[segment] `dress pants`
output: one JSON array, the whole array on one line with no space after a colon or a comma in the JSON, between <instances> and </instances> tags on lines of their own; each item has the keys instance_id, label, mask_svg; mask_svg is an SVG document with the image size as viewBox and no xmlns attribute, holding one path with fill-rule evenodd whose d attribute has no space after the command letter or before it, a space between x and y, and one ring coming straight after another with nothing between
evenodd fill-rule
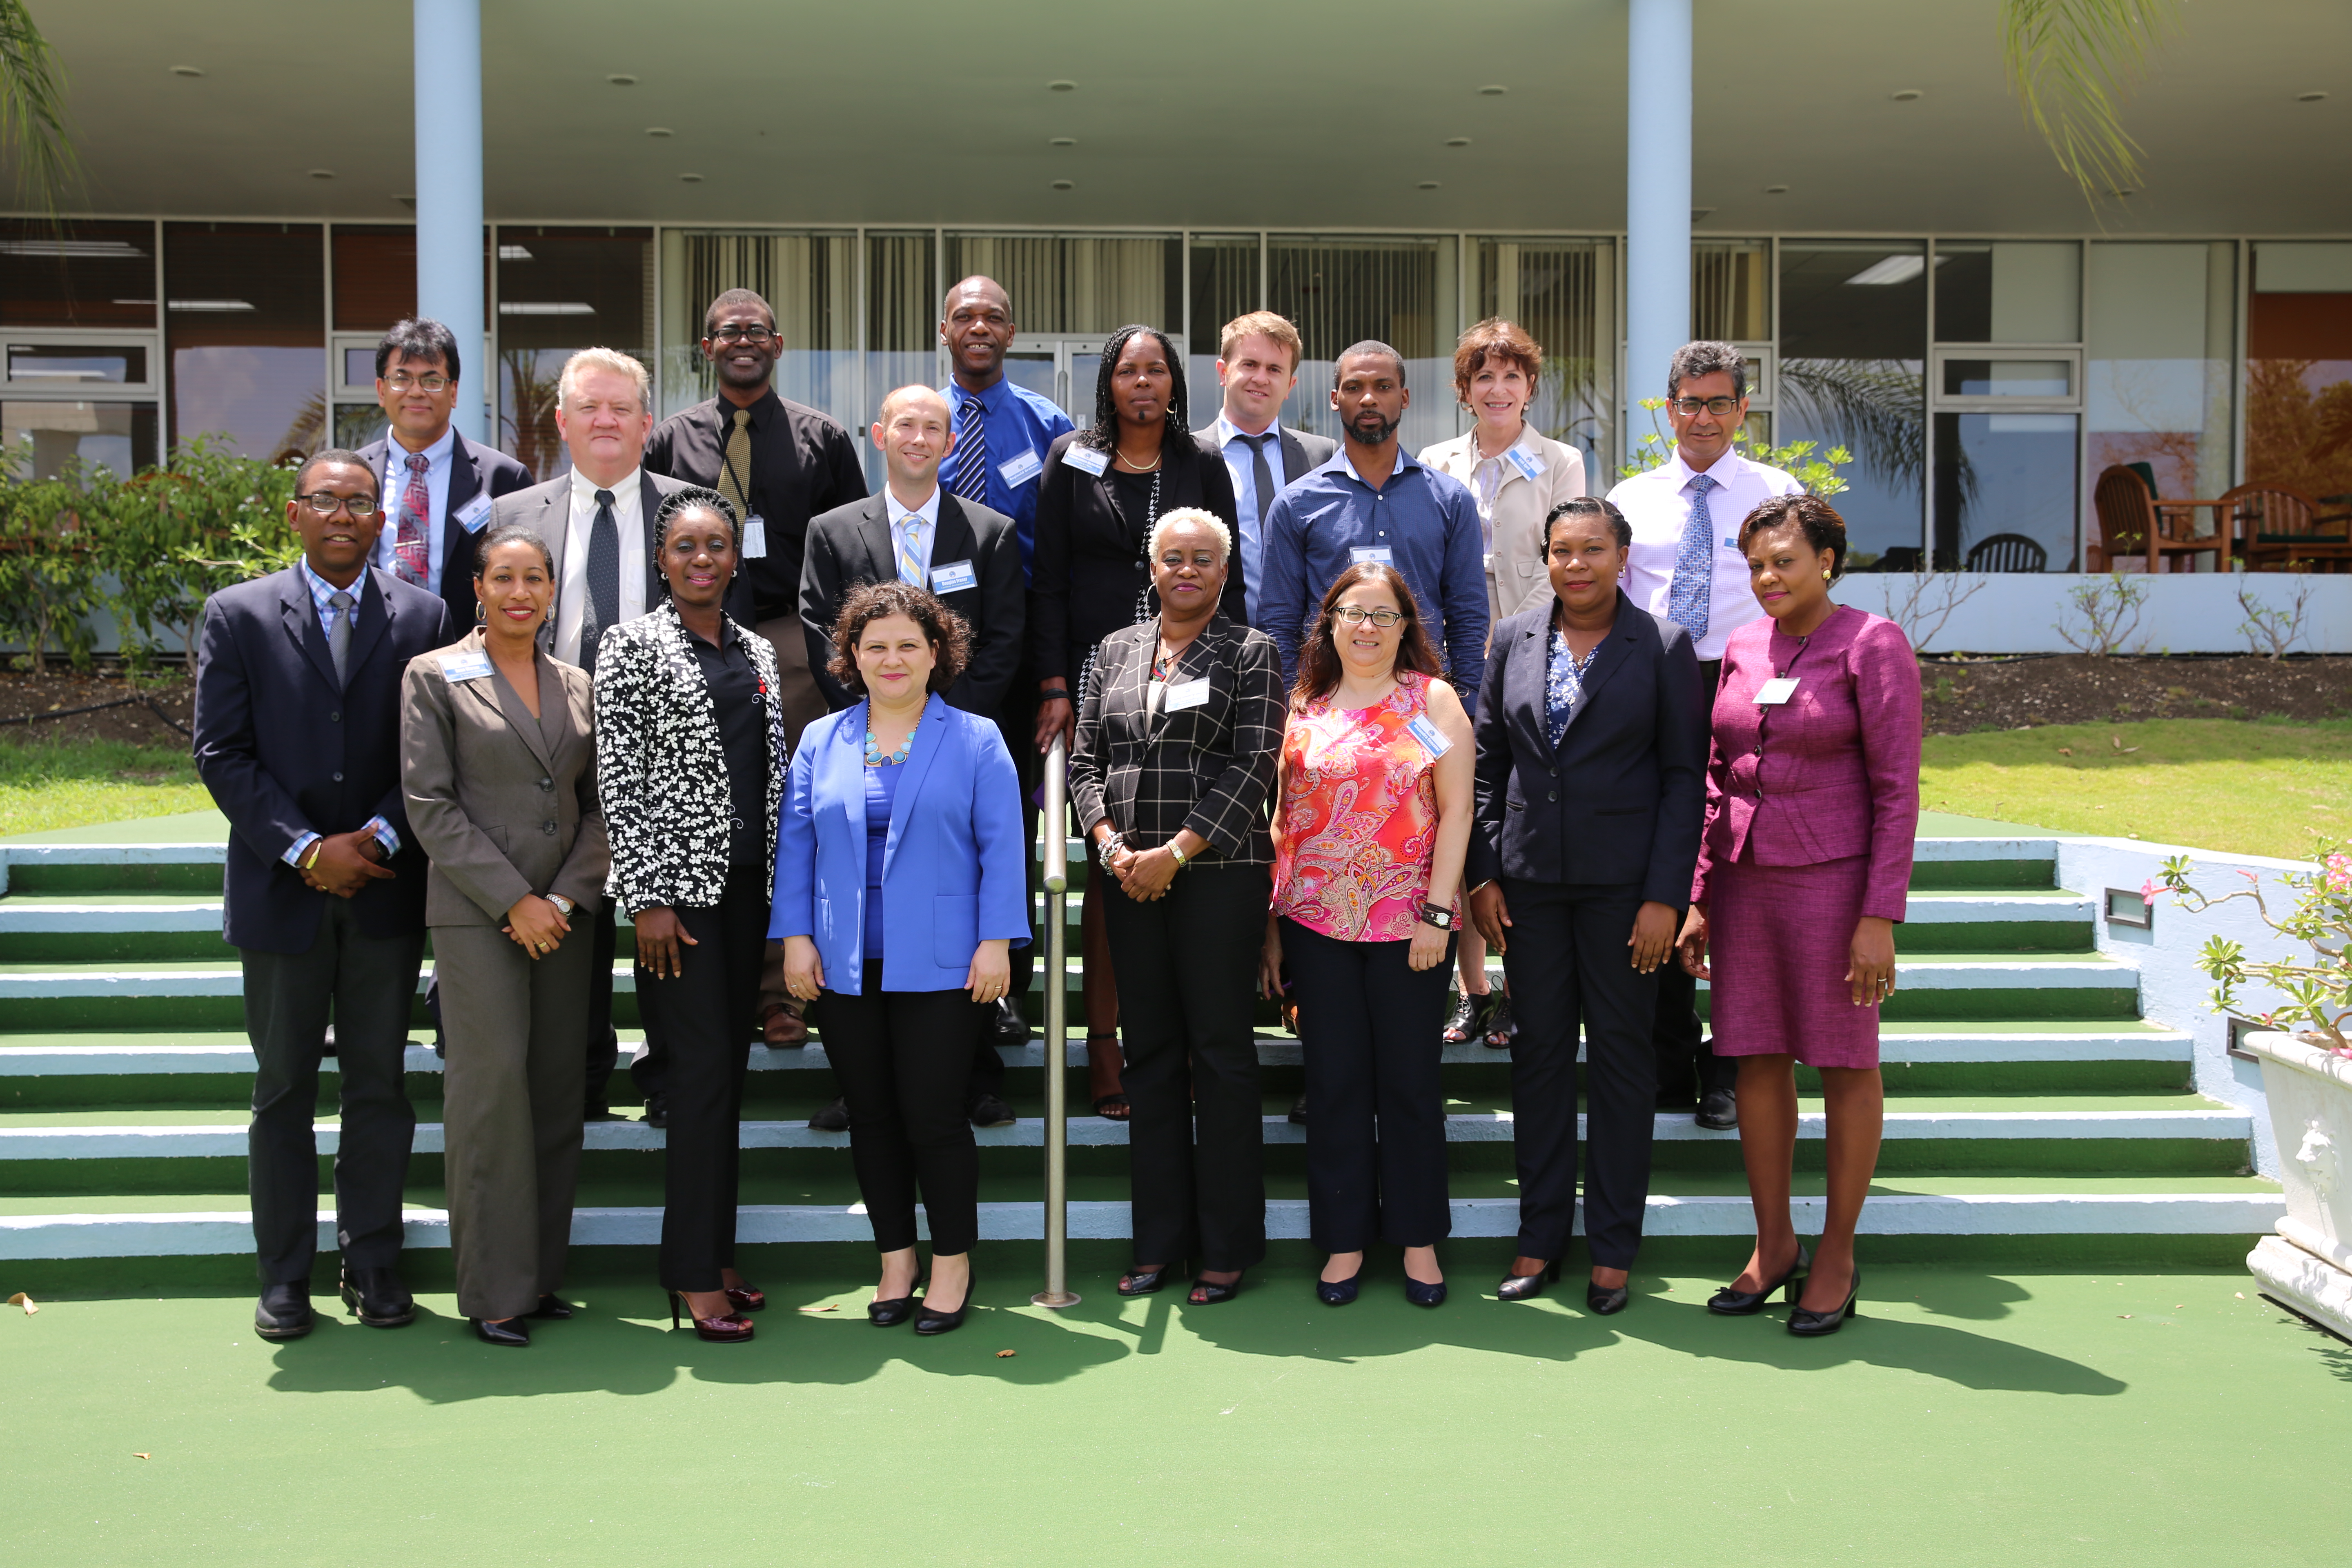
<instances>
[{"instance_id":1,"label":"dress pants","mask_svg":"<svg viewBox=\"0 0 2352 1568\"><path fill-rule=\"evenodd\" d=\"M679 944L682 973L676 978L656 978L640 963L635 973L648 1037L661 1040L667 1054L665 1090L668 1099L665 1164L665 1206L659 1256L660 1282L669 1290L713 1291L721 1289L721 1270L733 1265L740 1158L740 1106L772 897L771 873L764 867L730 867L721 900L716 907L677 907L674 912L698 945Z\"/></svg>"},{"instance_id":2,"label":"dress pants","mask_svg":"<svg viewBox=\"0 0 2352 1568\"><path fill-rule=\"evenodd\" d=\"M773 651L778 673L778 694L787 752L797 750L806 726L825 715L829 707L810 667L805 630L796 614L759 622L755 629ZM778 940L763 947L753 1016L754 1024L772 1007L782 1005L799 1011L786 989L783 974L783 943ZM639 1086L658 1093L658 1065L638 1079Z\"/></svg>"},{"instance_id":3,"label":"dress pants","mask_svg":"<svg viewBox=\"0 0 2352 1568\"><path fill-rule=\"evenodd\" d=\"M447 1051L444 1087L445 1170L458 1308L467 1318L502 1319L529 1311L561 1286L568 1251L582 1142L583 1060L576 1046L589 1011L594 925L567 934L553 952L534 959L499 928L477 925L433 927L432 935L446 1022Z\"/></svg>"},{"instance_id":4,"label":"dress pants","mask_svg":"<svg viewBox=\"0 0 2352 1568\"><path fill-rule=\"evenodd\" d=\"M1691 1106L1712 1089L1734 1090L1738 1079L1736 1061L1714 1055L1696 1010L1696 980L1682 968L1678 958L1673 957L1656 972L1656 998L1650 1032L1656 1069L1657 1093L1653 1102ZM1700 662L1702 690L1711 711L1721 668L1720 660Z\"/></svg>"},{"instance_id":5,"label":"dress pants","mask_svg":"<svg viewBox=\"0 0 2352 1568\"><path fill-rule=\"evenodd\" d=\"M1627 941L1643 900L1639 887L1556 884L1504 878L1501 886L1513 921L1504 962L1519 1026L1512 1055L1514 1142L1520 1191L1519 1256L1557 1260L1566 1254L1576 1208L1578 1150L1578 1050L1580 1022L1584 1035L1587 1115L1584 1228L1594 1266L1630 1269L1640 1245L1650 1178L1656 1093L1655 1063L1648 1040L1660 969L1646 976L1632 967Z\"/></svg>"},{"instance_id":6,"label":"dress pants","mask_svg":"<svg viewBox=\"0 0 2352 1568\"><path fill-rule=\"evenodd\" d=\"M308 1282L317 1243L318 1160L314 1124L326 1028L334 1024L340 1075L340 1135L334 1168L337 1238L346 1268L391 1267L397 1263L403 1241L401 1204L416 1118L403 1086L404 1054L425 937L423 931L378 938L361 931L350 900L329 897L310 949L298 955L240 949L247 1030L257 1060L248 1139L248 1177L259 1276L264 1284Z\"/></svg>"},{"instance_id":7,"label":"dress pants","mask_svg":"<svg viewBox=\"0 0 2352 1568\"><path fill-rule=\"evenodd\" d=\"M1450 939L1444 961L1424 972L1409 968L1407 941L1350 942L1325 936L1285 917L1279 926L1298 1013L1308 1103L1307 1162L1311 1240L1326 1252L1361 1251L1375 1237L1402 1247L1431 1246L1451 1233L1442 1069L1442 1028L1454 952Z\"/></svg>"},{"instance_id":8,"label":"dress pants","mask_svg":"<svg viewBox=\"0 0 2352 1568\"><path fill-rule=\"evenodd\" d=\"M919 1241L915 1213L919 1194L929 1221L934 1255L966 1254L977 1240L978 1162L973 1132L966 1114L972 1014L980 1010L965 991L892 992L882 990L881 963L866 964L861 994L824 990L813 1005L827 1056L849 1101L852 1162L879 1251L910 1248Z\"/></svg>"},{"instance_id":9,"label":"dress pants","mask_svg":"<svg viewBox=\"0 0 2352 1568\"><path fill-rule=\"evenodd\" d=\"M616 920L614 904L608 898L591 920L585 935L589 942L589 960L580 980L584 989L584 1076L583 1089L583 1110L592 1114L609 1111L608 1084L618 1059L617 1036L613 1022L613 968L616 953Z\"/></svg>"},{"instance_id":10,"label":"dress pants","mask_svg":"<svg viewBox=\"0 0 2352 1568\"><path fill-rule=\"evenodd\" d=\"M1265 1249L1263 1110L1254 1030L1256 975L1272 881L1268 867L1212 863L1183 868L1158 901L1132 900L1108 874L1104 877L1105 917L1125 1026L1124 1088L1130 1104L1129 1140L1133 1256L1139 1261L1171 1264L1191 1257L1202 1270L1243 1270L1263 1261Z\"/></svg>"}]
</instances>

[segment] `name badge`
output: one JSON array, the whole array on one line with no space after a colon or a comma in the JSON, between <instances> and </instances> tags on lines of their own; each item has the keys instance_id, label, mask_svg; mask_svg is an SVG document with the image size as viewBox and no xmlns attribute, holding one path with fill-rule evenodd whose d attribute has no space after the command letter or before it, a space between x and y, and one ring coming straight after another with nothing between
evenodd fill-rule
<instances>
[{"instance_id":1,"label":"name badge","mask_svg":"<svg viewBox=\"0 0 2352 1568\"><path fill-rule=\"evenodd\" d=\"M1406 726L1408 731L1423 747L1433 761L1442 758L1451 748L1451 743L1426 715L1416 715Z\"/></svg>"},{"instance_id":2,"label":"name badge","mask_svg":"<svg viewBox=\"0 0 2352 1568\"><path fill-rule=\"evenodd\" d=\"M745 559L764 558L767 554L763 518L757 514L752 514L744 520L741 535L740 554Z\"/></svg>"},{"instance_id":3,"label":"name badge","mask_svg":"<svg viewBox=\"0 0 2352 1568\"><path fill-rule=\"evenodd\" d=\"M493 509L493 499L487 494L478 495L453 514L455 521L468 533L479 531L488 521Z\"/></svg>"},{"instance_id":4,"label":"name badge","mask_svg":"<svg viewBox=\"0 0 2352 1568\"><path fill-rule=\"evenodd\" d=\"M1025 449L997 466L997 473L1008 487L1016 488L1039 475L1043 466L1042 459L1034 449Z\"/></svg>"},{"instance_id":5,"label":"name badge","mask_svg":"<svg viewBox=\"0 0 2352 1568\"><path fill-rule=\"evenodd\" d=\"M1182 682L1169 684L1165 689L1164 711L1175 712L1206 704L1210 697L1211 680L1207 676Z\"/></svg>"},{"instance_id":6,"label":"name badge","mask_svg":"<svg viewBox=\"0 0 2352 1568\"><path fill-rule=\"evenodd\" d=\"M971 561L961 561L932 565L930 573L931 592L943 595L973 589L977 584L976 574Z\"/></svg>"},{"instance_id":7,"label":"name badge","mask_svg":"<svg viewBox=\"0 0 2352 1568\"><path fill-rule=\"evenodd\" d=\"M1545 470L1546 466L1541 458L1517 447L1507 449L1506 456L1514 468L1525 478L1530 480L1538 479Z\"/></svg>"},{"instance_id":8,"label":"name badge","mask_svg":"<svg viewBox=\"0 0 2352 1568\"><path fill-rule=\"evenodd\" d=\"M1096 477L1101 477L1108 468L1110 455L1074 442L1063 450L1062 462Z\"/></svg>"},{"instance_id":9,"label":"name badge","mask_svg":"<svg viewBox=\"0 0 2352 1568\"><path fill-rule=\"evenodd\" d=\"M1781 705L1790 701L1799 685L1799 678L1783 677L1769 679L1759 688L1754 700L1758 705Z\"/></svg>"},{"instance_id":10,"label":"name badge","mask_svg":"<svg viewBox=\"0 0 2352 1568\"><path fill-rule=\"evenodd\" d=\"M1736 538L1726 536L1721 542L1724 548L1736 551L1738 549Z\"/></svg>"},{"instance_id":11,"label":"name badge","mask_svg":"<svg viewBox=\"0 0 2352 1568\"><path fill-rule=\"evenodd\" d=\"M1392 564L1393 557L1390 548L1383 546L1350 548L1349 555L1351 564L1373 563Z\"/></svg>"},{"instance_id":12,"label":"name badge","mask_svg":"<svg viewBox=\"0 0 2352 1568\"><path fill-rule=\"evenodd\" d=\"M469 653L447 655L440 659L445 679L454 682L488 677L492 672L492 666L485 651L478 650Z\"/></svg>"}]
</instances>

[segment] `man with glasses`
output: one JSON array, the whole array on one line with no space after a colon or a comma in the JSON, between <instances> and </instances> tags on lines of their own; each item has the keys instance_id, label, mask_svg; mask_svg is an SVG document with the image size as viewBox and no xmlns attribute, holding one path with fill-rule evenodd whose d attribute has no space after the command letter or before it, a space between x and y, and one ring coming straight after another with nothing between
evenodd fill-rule
<instances>
[{"instance_id":1,"label":"man with glasses","mask_svg":"<svg viewBox=\"0 0 2352 1568\"><path fill-rule=\"evenodd\" d=\"M393 1328L414 1321L414 1301L399 1277L403 1194L415 1119L404 1090L404 1055L425 942L425 858L410 841L400 774L400 689L410 659L455 642L459 630L441 599L369 563L383 527L375 462L350 450L328 449L303 464L286 515L302 547L294 567L218 591L206 605L198 641L193 751L196 769L230 827L225 869L225 940L240 952L246 1026L257 1062L248 1140L248 1178L261 1291L254 1324L266 1340L296 1339L310 1331L310 1283L317 1239L318 1159L313 1123L329 1024L336 1025L340 1128L333 1175L343 1300L368 1327Z\"/></svg>"},{"instance_id":2,"label":"man with glasses","mask_svg":"<svg viewBox=\"0 0 2352 1568\"><path fill-rule=\"evenodd\" d=\"M472 587L474 543L488 521L495 499L532 485L530 470L505 452L467 443L451 423L460 391L460 350L451 331L437 320L416 318L400 321L384 336L375 353L375 392L389 426L386 436L358 449L378 476L387 510L373 564L443 598L458 626L470 625L478 614Z\"/></svg>"},{"instance_id":3,"label":"man with glasses","mask_svg":"<svg viewBox=\"0 0 2352 1568\"><path fill-rule=\"evenodd\" d=\"M1249 624L1258 625L1265 521L1279 491L1332 458L1337 445L1328 437L1276 426L1279 410L1296 384L1304 344L1295 325L1278 313L1257 310L1234 319L1222 329L1216 368L1223 395L1218 419L1193 434L1202 451L1222 458L1234 482L1241 528L1235 548L1248 599Z\"/></svg>"},{"instance_id":4,"label":"man with glasses","mask_svg":"<svg viewBox=\"0 0 2352 1568\"><path fill-rule=\"evenodd\" d=\"M1802 487L1785 471L1750 461L1734 450L1734 438L1748 412L1746 363L1733 344L1696 340L1677 350L1669 365L1668 414L1675 444L1663 465L1621 482L1608 493L1633 528L1623 589L1635 605L1685 626L1701 663L1702 685L1710 710L1728 635L1764 613L1750 588L1746 560L1737 542L1741 523L1763 500L1799 492ZM1719 1131L1737 1127L1736 1061L1716 1058L1705 1041L1695 1009L1696 982L1675 963L1661 967L1653 1044L1658 1058L1659 1109L1696 1111L1697 1124Z\"/></svg>"}]
</instances>

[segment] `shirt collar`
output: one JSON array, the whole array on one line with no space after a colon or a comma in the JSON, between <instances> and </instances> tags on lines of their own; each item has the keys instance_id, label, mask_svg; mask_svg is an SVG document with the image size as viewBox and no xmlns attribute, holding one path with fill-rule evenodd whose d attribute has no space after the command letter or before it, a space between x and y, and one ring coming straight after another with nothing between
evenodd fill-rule
<instances>
[{"instance_id":1,"label":"shirt collar","mask_svg":"<svg viewBox=\"0 0 2352 1568\"><path fill-rule=\"evenodd\" d=\"M348 589L340 590L321 577L308 564L307 558L298 556L296 566L314 604L322 609L330 607L332 594L348 591L353 597L355 603L363 592L366 583L366 570L364 566L360 575Z\"/></svg>"},{"instance_id":2,"label":"shirt collar","mask_svg":"<svg viewBox=\"0 0 2352 1568\"><path fill-rule=\"evenodd\" d=\"M1390 476L1390 482L1393 481L1409 469L1420 469L1423 466L1400 441L1397 450L1397 459ZM1368 489L1371 488L1356 469L1346 444L1341 442L1338 455L1338 461L1342 470L1352 479Z\"/></svg>"},{"instance_id":3,"label":"shirt collar","mask_svg":"<svg viewBox=\"0 0 2352 1568\"><path fill-rule=\"evenodd\" d=\"M913 509L905 508L886 484L884 490L891 526L896 529L908 515L918 516L927 526L936 528L940 506L941 488L935 484L929 495L923 503Z\"/></svg>"},{"instance_id":4,"label":"shirt collar","mask_svg":"<svg viewBox=\"0 0 2352 1568\"><path fill-rule=\"evenodd\" d=\"M448 461L454 449L457 434L454 424L444 430L441 436L417 454L425 458L431 467L440 467ZM409 452L388 429L386 435L388 467L398 468L404 467Z\"/></svg>"},{"instance_id":5,"label":"shirt collar","mask_svg":"<svg viewBox=\"0 0 2352 1568\"><path fill-rule=\"evenodd\" d=\"M1258 436L1253 436L1232 422L1222 408L1215 424L1217 442L1220 449L1236 439L1256 439ZM1278 418L1263 432L1259 436L1278 436L1281 428Z\"/></svg>"},{"instance_id":6,"label":"shirt collar","mask_svg":"<svg viewBox=\"0 0 2352 1568\"><path fill-rule=\"evenodd\" d=\"M772 383L749 407L751 428L763 430L771 417L781 409L781 400ZM735 405L723 397L715 397L712 401L714 420L723 444L725 432L731 425Z\"/></svg>"},{"instance_id":7,"label":"shirt collar","mask_svg":"<svg viewBox=\"0 0 2352 1568\"><path fill-rule=\"evenodd\" d=\"M1006 402L1013 395L1013 384L1008 377L1001 375L999 379L985 390L975 392L950 379L948 389L955 405L960 407L964 399L977 399L988 415L1001 413Z\"/></svg>"},{"instance_id":8,"label":"shirt collar","mask_svg":"<svg viewBox=\"0 0 2352 1568\"><path fill-rule=\"evenodd\" d=\"M1686 489L1702 471L1713 479L1718 487L1730 484L1740 473L1743 462L1735 447L1727 450L1705 470L1694 470L1682 460L1678 447L1664 467L1674 475L1675 490L1679 491Z\"/></svg>"},{"instance_id":9,"label":"shirt collar","mask_svg":"<svg viewBox=\"0 0 2352 1568\"><path fill-rule=\"evenodd\" d=\"M571 470L572 500L575 507L593 508L597 486L587 480L582 471L575 468ZM634 468L612 487L616 509L626 503L638 493L641 468Z\"/></svg>"}]
</instances>

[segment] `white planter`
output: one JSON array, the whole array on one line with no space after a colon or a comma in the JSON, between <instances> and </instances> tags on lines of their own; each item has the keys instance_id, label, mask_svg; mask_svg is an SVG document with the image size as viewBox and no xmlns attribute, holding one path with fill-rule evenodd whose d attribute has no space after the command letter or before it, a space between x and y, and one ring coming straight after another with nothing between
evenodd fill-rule
<instances>
[{"instance_id":1,"label":"white planter","mask_svg":"<svg viewBox=\"0 0 2352 1568\"><path fill-rule=\"evenodd\" d=\"M2269 1293L2352 1340L2352 1061L2284 1033L2250 1033L2242 1047L2263 1061L2263 1087L2278 1149L2287 1212L2276 1224L2277 1236L2264 1238L2249 1256L2248 1266Z\"/></svg>"}]
</instances>

